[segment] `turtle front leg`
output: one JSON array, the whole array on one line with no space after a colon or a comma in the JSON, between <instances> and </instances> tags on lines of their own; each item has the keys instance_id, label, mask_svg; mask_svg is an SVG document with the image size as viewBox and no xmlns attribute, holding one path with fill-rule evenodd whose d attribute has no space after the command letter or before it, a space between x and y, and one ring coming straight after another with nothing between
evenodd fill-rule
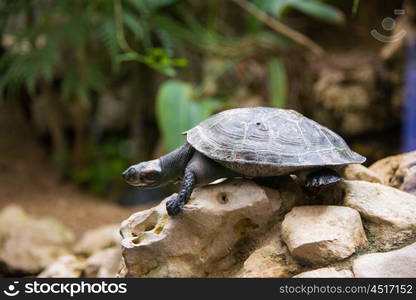
<instances>
[{"instance_id":1,"label":"turtle front leg","mask_svg":"<svg viewBox=\"0 0 416 300\"><path fill-rule=\"evenodd\" d=\"M173 196L170 200L167 201L166 206L167 212L169 216L174 216L178 214L182 210L183 206L187 203L190 197L194 187L196 179L196 177L189 167L185 168L184 176L182 181L180 190L178 194Z\"/></svg>"}]
</instances>

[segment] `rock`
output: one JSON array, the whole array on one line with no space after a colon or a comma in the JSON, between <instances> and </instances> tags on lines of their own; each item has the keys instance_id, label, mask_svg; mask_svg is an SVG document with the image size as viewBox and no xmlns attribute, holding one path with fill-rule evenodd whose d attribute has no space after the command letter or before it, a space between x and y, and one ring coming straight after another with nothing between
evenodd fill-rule
<instances>
[{"instance_id":1,"label":"rock","mask_svg":"<svg viewBox=\"0 0 416 300\"><path fill-rule=\"evenodd\" d=\"M275 246L269 245L258 249L253 252L244 263L243 267L236 277L251 278L265 278L269 277L278 278L285 278L290 277L290 268L286 263L284 257L278 252L280 252Z\"/></svg>"},{"instance_id":2,"label":"rock","mask_svg":"<svg viewBox=\"0 0 416 300\"><path fill-rule=\"evenodd\" d=\"M78 278L82 276L83 271L85 268L85 260L77 257L73 255L65 255L58 258L55 262L51 263L48 267L37 276L39 278Z\"/></svg>"},{"instance_id":3,"label":"rock","mask_svg":"<svg viewBox=\"0 0 416 300\"><path fill-rule=\"evenodd\" d=\"M416 243L414 243L398 250L381 253L375 253L363 255L354 260L353 265L353 271L356 277L372 277L387 278L385 277L394 278L400 277L415 278L416 276Z\"/></svg>"},{"instance_id":4,"label":"rock","mask_svg":"<svg viewBox=\"0 0 416 300\"><path fill-rule=\"evenodd\" d=\"M281 237L280 222L274 226L258 241L257 249L250 254L245 260L241 269L235 274L230 277L249 278L288 278L299 272L300 267L291 257Z\"/></svg>"},{"instance_id":5,"label":"rock","mask_svg":"<svg viewBox=\"0 0 416 300\"><path fill-rule=\"evenodd\" d=\"M389 250L406 245L416 234L416 197L412 195L391 187L375 183L371 183L360 181L345 181L345 190L344 205L351 207L359 211L361 215L366 222L366 227L371 235L371 246L377 251L384 251Z\"/></svg>"},{"instance_id":6,"label":"rock","mask_svg":"<svg viewBox=\"0 0 416 300\"><path fill-rule=\"evenodd\" d=\"M399 189L412 194L416 196L416 151L406 153L385 158L376 162L370 166L370 170L371 170L379 175L385 184Z\"/></svg>"},{"instance_id":7,"label":"rock","mask_svg":"<svg viewBox=\"0 0 416 300\"><path fill-rule=\"evenodd\" d=\"M383 182L379 175L373 171L360 164L351 164L349 165L343 169L341 173L342 177L348 180L358 180L372 182L377 183L381 183Z\"/></svg>"},{"instance_id":8,"label":"rock","mask_svg":"<svg viewBox=\"0 0 416 300\"><path fill-rule=\"evenodd\" d=\"M9 272L19 271L28 274L38 273L61 256L69 253L69 249L73 242L74 238L72 232L56 221L51 219L36 219L29 216L25 213L21 207L14 205L9 205L0 212L0 261L4 263Z\"/></svg>"},{"instance_id":9,"label":"rock","mask_svg":"<svg viewBox=\"0 0 416 300\"><path fill-rule=\"evenodd\" d=\"M395 227L398 229L407 229L416 225L416 197L407 193L401 191L381 184L364 182L362 181L345 181L346 186L345 190L344 205L354 208L367 220L374 223L385 224Z\"/></svg>"},{"instance_id":10,"label":"rock","mask_svg":"<svg viewBox=\"0 0 416 300\"><path fill-rule=\"evenodd\" d=\"M367 242L359 213L355 210L347 207L318 205L314 206L301 206L295 207L286 215L282 224L282 236L284 241L288 247L291 254L294 258L306 264L327 264L341 260L353 254L356 250L367 246Z\"/></svg>"},{"instance_id":11,"label":"rock","mask_svg":"<svg viewBox=\"0 0 416 300\"><path fill-rule=\"evenodd\" d=\"M83 254L90 255L98 251L118 245L120 245L121 237L119 231L120 224L111 224L96 229L90 230L85 233L80 240L74 247L74 252L78 254Z\"/></svg>"},{"instance_id":12,"label":"rock","mask_svg":"<svg viewBox=\"0 0 416 300\"><path fill-rule=\"evenodd\" d=\"M119 246L114 247L99 251L95 253L87 259L86 264L85 273L87 277L110 278L115 276L119 270L121 259L121 250Z\"/></svg>"},{"instance_id":13,"label":"rock","mask_svg":"<svg viewBox=\"0 0 416 300\"><path fill-rule=\"evenodd\" d=\"M296 275L292 277L296 278L350 278L354 277L354 275L351 271L346 269L340 270L338 270L332 267L329 267L325 268L321 268L309 271L304 272Z\"/></svg>"},{"instance_id":14,"label":"rock","mask_svg":"<svg viewBox=\"0 0 416 300\"><path fill-rule=\"evenodd\" d=\"M40 274L39 277L89 277L108 278L115 277L119 269L121 258L121 251L120 244L121 238L118 226L114 224L105 226L92 230L86 232L78 243L75 245L74 250L77 256L72 255L60 256L57 260L47 267L45 271Z\"/></svg>"},{"instance_id":15,"label":"rock","mask_svg":"<svg viewBox=\"0 0 416 300\"><path fill-rule=\"evenodd\" d=\"M169 217L166 212L166 199L154 208L134 214L122 223L121 230L123 238L121 243L124 263L123 272L118 276L135 277L202 277L221 274L242 261L253 248L253 241L264 234L273 222L277 222L287 209L302 198L301 193L295 190L290 193L286 190L275 190L260 186L248 180L230 180L222 183L195 189L189 202L178 216ZM296 189L297 185L289 185L287 189ZM283 204L281 195L288 195Z\"/></svg>"}]
</instances>

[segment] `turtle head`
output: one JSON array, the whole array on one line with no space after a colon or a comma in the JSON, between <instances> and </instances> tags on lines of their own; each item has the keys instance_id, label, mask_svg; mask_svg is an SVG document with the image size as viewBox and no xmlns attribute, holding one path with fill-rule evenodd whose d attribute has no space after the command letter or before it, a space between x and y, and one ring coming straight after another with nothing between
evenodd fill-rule
<instances>
[{"instance_id":1,"label":"turtle head","mask_svg":"<svg viewBox=\"0 0 416 300\"><path fill-rule=\"evenodd\" d=\"M140 163L135 165L130 166L127 170L122 173L122 176L125 181L131 185L141 187L155 187L161 185L162 171L161 164L159 159L149 161Z\"/></svg>"}]
</instances>

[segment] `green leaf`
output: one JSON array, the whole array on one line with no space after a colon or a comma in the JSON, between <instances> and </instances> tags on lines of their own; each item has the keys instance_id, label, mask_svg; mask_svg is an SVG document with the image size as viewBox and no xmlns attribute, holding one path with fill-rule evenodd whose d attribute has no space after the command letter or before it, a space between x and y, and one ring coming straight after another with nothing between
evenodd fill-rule
<instances>
[{"instance_id":1,"label":"green leaf","mask_svg":"<svg viewBox=\"0 0 416 300\"><path fill-rule=\"evenodd\" d=\"M175 69L171 67L166 67L161 69L161 72L167 76L172 77L176 76L177 73Z\"/></svg>"},{"instance_id":2,"label":"green leaf","mask_svg":"<svg viewBox=\"0 0 416 300\"><path fill-rule=\"evenodd\" d=\"M254 3L261 9L269 13L278 18L281 18L293 2L298 2L304 0L271 0L273 1L267 0L255 0Z\"/></svg>"},{"instance_id":3,"label":"green leaf","mask_svg":"<svg viewBox=\"0 0 416 300\"><path fill-rule=\"evenodd\" d=\"M193 104L190 99L192 93L192 89L190 85L177 80L169 80L162 85L157 96L157 115L159 127L162 133L164 144L168 151L170 151L180 146L184 141L180 134L193 126L193 122L192 117L192 113L194 109Z\"/></svg>"},{"instance_id":4,"label":"green leaf","mask_svg":"<svg viewBox=\"0 0 416 300\"><path fill-rule=\"evenodd\" d=\"M281 58L274 58L269 61L267 65L268 75L268 86L271 102L275 107L282 108L285 106L287 94L287 76L284 64Z\"/></svg>"},{"instance_id":5,"label":"green leaf","mask_svg":"<svg viewBox=\"0 0 416 300\"><path fill-rule=\"evenodd\" d=\"M171 151L183 144L184 140L181 133L193 127L209 116L215 108L219 107L220 101L217 99L210 98L197 102L192 99L192 88L190 84L176 80L167 80L161 87L157 96L156 111L159 127L162 133L163 141L167 151Z\"/></svg>"},{"instance_id":6,"label":"green leaf","mask_svg":"<svg viewBox=\"0 0 416 300\"><path fill-rule=\"evenodd\" d=\"M337 24L344 24L345 20L344 14L336 8L325 3L318 2L314 1L309 1L303 0L305 1L292 1L291 6L306 14L326 22Z\"/></svg>"},{"instance_id":7,"label":"green leaf","mask_svg":"<svg viewBox=\"0 0 416 300\"><path fill-rule=\"evenodd\" d=\"M176 0L128 0L129 3L136 8L139 12L146 13L152 12L165 6L172 4Z\"/></svg>"},{"instance_id":8,"label":"green leaf","mask_svg":"<svg viewBox=\"0 0 416 300\"><path fill-rule=\"evenodd\" d=\"M320 2L319 0L254 0L253 4L254 3L261 9L269 13L278 18L282 18L286 12L292 8L296 9L310 16L321 20L327 22L337 24L343 24L345 20L345 16L341 11L334 7L328 4Z\"/></svg>"},{"instance_id":9,"label":"green leaf","mask_svg":"<svg viewBox=\"0 0 416 300\"><path fill-rule=\"evenodd\" d=\"M119 62L117 58L120 52L119 46L116 37L116 30L115 25L112 20L107 20L101 24L100 25L98 29L99 37L106 48L107 51L111 59L113 68L116 69Z\"/></svg>"}]
</instances>

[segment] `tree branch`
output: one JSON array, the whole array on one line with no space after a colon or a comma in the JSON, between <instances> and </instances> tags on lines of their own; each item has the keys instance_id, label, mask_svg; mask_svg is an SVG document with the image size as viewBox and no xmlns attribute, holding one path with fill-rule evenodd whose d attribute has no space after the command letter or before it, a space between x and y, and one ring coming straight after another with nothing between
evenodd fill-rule
<instances>
[{"instance_id":1,"label":"tree branch","mask_svg":"<svg viewBox=\"0 0 416 300\"><path fill-rule=\"evenodd\" d=\"M304 35L297 31L296 31L275 19L271 17L251 3L246 0L232 0L239 6L254 16L266 25L275 31L287 37L301 45L307 48L313 53L318 56L321 56L325 54L325 51L318 45L313 41Z\"/></svg>"}]
</instances>

